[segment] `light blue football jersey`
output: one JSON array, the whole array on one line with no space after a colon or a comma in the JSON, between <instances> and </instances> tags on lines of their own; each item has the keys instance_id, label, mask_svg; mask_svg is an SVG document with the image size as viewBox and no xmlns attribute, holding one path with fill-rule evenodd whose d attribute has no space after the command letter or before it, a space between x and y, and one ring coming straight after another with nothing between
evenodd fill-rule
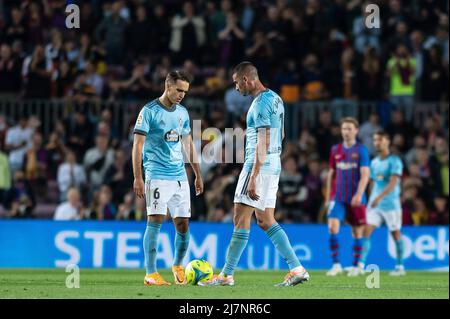
<instances>
[{"instance_id":1,"label":"light blue football jersey","mask_svg":"<svg viewBox=\"0 0 450 319\"><path fill-rule=\"evenodd\" d=\"M402 176L403 168L403 164L400 158L395 155L390 155L383 159L378 156L372 160L370 168L371 172L371 178L374 183L369 202L372 202L387 186L392 175ZM401 210L401 202L400 198L401 192L400 179L393 190L382 199L376 208L386 212L393 211L397 211Z\"/></svg>"},{"instance_id":2,"label":"light blue football jersey","mask_svg":"<svg viewBox=\"0 0 450 319\"><path fill-rule=\"evenodd\" d=\"M284 105L282 100L276 93L269 89L267 89L256 95L248 111L246 121L247 125L245 153L245 161L243 167L244 171L251 172L254 163L257 140L257 130L260 128L266 128L270 129L270 143L265 161L261 168L261 173L278 175L281 171L281 162L280 157L282 150L282 138L284 123Z\"/></svg>"},{"instance_id":3,"label":"light blue football jersey","mask_svg":"<svg viewBox=\"0 0 450 319\"><path fill-rule=\"evenodd\" d=\"M181 137L191 132L189 116L187 109L179 104L175 105L170 109L161 104L160 99L155 99L144 106L140 112L135 125L134 134L141 134L146 136L145 143L143 147L143 163L146 179L154 179L183 181L187 180L182 149Z\"/></svg>"}]
</instances>

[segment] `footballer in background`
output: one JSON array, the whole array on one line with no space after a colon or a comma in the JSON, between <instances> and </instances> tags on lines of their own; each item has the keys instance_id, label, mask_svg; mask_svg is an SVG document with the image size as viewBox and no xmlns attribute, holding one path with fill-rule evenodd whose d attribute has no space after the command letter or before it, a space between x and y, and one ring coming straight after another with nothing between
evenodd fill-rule
<instances>
[{"instance_id":1,"label":"footballer in background","mask_svg":"<svg viewBox=\"0 0 450 319\"><path fill-rule=\"evenodd\" d=\"M326 207L328 207L328 226L330 234L330 246L333 263L332 267L327 273L328 276L335 276L344 272L339 259L339 244L338 237L341 223L347 220L352 228L352 235L354 239L353 250L353 266L349 270L348 276L356 276L363 273L358 266L361 257L362 247L361 239L363 235L364 226L366 222L366 205L367 201L365 192L370 178L369 165L370 158L368 149L356 139L358 133L359 125L358 121L351 117L347 117L341 120L341 131L343 142L339 144L334 145L331 150L329 163L330 167L327 177L326 200ZM335 181L335 189L333 197L331 197L333 180Z\"/></svg>"},{"instance_id":2,"label":"footballer in background","mask_svg":"<svg viewBox=\"0 0 450 319\"><path fill-rule=\"evenodd\" d=\"M390 138L389 134L383 131L378 131L374 136L373 142L378 155L371 162L370 168L371 172L370 196L367 213L367 223L364 228L363 249L361 261L358 267L364 269L366 259L371 247L371 236L374 229L380 226L385 222L394 240L396 255L396 266L394 271L390 272L390 275L397 276L401 276L406 274L403 263L403 242L401 237L402 215L401 198L400 200L401 190L401 178L403 170L403 164L400 158L390 152Z\"/></svg>"}]
</instances>

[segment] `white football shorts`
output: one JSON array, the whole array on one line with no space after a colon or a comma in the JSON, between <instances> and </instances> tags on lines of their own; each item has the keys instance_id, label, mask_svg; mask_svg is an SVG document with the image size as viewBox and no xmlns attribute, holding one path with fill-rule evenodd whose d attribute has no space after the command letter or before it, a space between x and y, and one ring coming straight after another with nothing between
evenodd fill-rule
<instances>
[{"instance_id":1,"label":"white football shorts","mask_svg":"<svg viewBox=\"0 0 450 319\"><path fill-rule=\"evenodd\" d=\"M147 211L147 215L166 215L168 208L172 218L181 217L191 217L190 188L188 181L183 181L161 180L155 179L155 180L146 180L145 190Z\"/></svg>"},{"instance_id":2,"label":"white football shorts","mask_svg":"<svg viewBox=\"0 0 450 319\"><path fill-rule=\"evenodd\" d=\"M257 178L256 183L256 192L259 196L259 200L255 201L249 198L247 194L248 188L248 184L250 177L250 172L242 170L240 174L236 190L234 199L234 203L241 203L258 209L263 211L267 208L275 208L276 204L277 195L279 180L279 175L275 175L260 173Z\"/></svg>"},{"instance_id":3,"label":"white football shorts","mask_svg":"<svg viewBox=\"0 0 450 319\"><path fill-rule=\"evenodd\" d=\"M366 220L367 224L375 226L380 227L384 222L390 231L400 230L402 226L402 211L400 210L388 211L384 211L380 209L376 208L370 208L370 205L367 210Z\"/></svg>"}]
</instances>

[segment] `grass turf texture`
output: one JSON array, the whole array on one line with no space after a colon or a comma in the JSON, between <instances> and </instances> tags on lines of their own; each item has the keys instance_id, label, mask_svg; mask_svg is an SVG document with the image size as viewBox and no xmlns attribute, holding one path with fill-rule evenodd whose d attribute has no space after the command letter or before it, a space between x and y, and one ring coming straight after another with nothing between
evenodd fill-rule
<instances>
[{"instance_id":1,"label":"grass turf texture","mask_svg":"<svg viewBox=\"0 0 450 319\"><path fill-rule=\"evenodd\" d=\"M171 286L167 287L148 287L143 284L144 272L140 270L100 270L80 269L80 289L68 289L65 284L68 273L63 269L41 269L37 270L15 269L0 269L0 298L129 298L194 299L199 298L236 299L240 298L255 299L268 298L272 299L337 298L449 298L449 280L448 273L417 272L411 271L404 277L391 277L385 272L381 273L379 289L368 289L365 284L366 277L349 278L344 275L333 277L327 277L324 271L310 271L311 281L294 287L272 287L276 283L281 282L286 272L282 271L238 271L235 275L236 286L232 287ZM168 270L161 270L162 274L166 280L173 282L172 273Z\"/></svg>"}]
</instances>

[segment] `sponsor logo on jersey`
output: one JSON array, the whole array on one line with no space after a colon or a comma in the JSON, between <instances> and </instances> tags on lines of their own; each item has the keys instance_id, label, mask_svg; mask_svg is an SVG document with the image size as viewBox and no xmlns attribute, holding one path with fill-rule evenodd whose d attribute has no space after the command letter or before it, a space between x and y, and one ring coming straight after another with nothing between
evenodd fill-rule
<instances>
[{"instance_id":1,"label":"sponsor logo on jersey","mask_svg":"<svg viewBox=\"0 0 450 319\"><path fill-rule=\"evenodd\" d=\"M358 164L353 162L340 162L336 164L337 168L343 170L347 170L354 169L358 167Z\"/></svg>"},{"instance_id":2,"label":"sponsor logo on jersey","mask_svg":"<svg viewBox=\"0 0 450 319\"><path fill-rule=\"evenodd\" d=\"M168 142L178 142L180 139L180 137L177 131L173 130L171 130L166 133L165 134L165 140Z\"/></svg>"}]
</instances>

